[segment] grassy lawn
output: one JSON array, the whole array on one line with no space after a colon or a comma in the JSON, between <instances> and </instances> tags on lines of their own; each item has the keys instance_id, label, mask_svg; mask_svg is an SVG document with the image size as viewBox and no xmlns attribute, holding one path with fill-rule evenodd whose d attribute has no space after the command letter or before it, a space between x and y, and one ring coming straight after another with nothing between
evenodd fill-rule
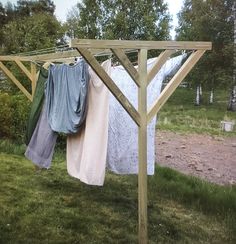
<instances>
[{"instance_id":1,"label":"grassy lawn","mask_svg":"<svg viewBox=\"0 0 236 244\"><path fill-rule=\"evenodd\" d=\"M14 145L8 141L0 139L0 244L6 244L69 243L89 244L94 243L137 243L138 219L137 190L137 176L118 176L107 172L104 187L96 187L88 186L68 176L65 163L65 152L59 151L55 155L52 168L48 170L36 170L32 164L24 158L25 145ZM148 221L149 243L153 244L160 243L236 243L236 186L219 186L205 182L193 177L189 177L170 169L157 166L155 176L148 177ZM227 93L223 91L216 91L215 96L216 103L212 105L207 104L207 97L203 97L204 104L198 107L193 105L194 91L189 89L178 89L158 115L158 128L183 132L193 132L224 136L235 136L236 132L226 133L220 131L220 121L225 119L236 120L236 113L227 112Z\"/></svg>"},{"instance_id":2,"label":"grassy lawn","mask_svg":"<svg viewBox=\"0 0 236 244\"><path fill-rule=\"evenodd\" d=\"M137 200L137 176L119 176L107 173L104 187L96 187L88 186L68 176L66 169L64 158L58 153L54 159L53 166L50 170L37 171L32 164L21 155L5 153L0 153L0 180L1 184L0 191L0 243L115 243L137 243L137 215L138 211ZM192 177L185 176L171 169L157 167L155 176L148 178L148 193L149 243L236 243L236 187L225 187L213 185ZM22 154L23 146L14 153Z\"/></svg>"},{"instance_id":3,"label":"grassy lawn","mask_svg":"<svg viewBox=\"0 0 236 244\"><path fill-rule=\"evenodd\" d=\"M209 92L203 93L203 102L201 106L194 106L195 91L192 89L182 88L178 88L171 97L161 110L158 117L158 123L157 128L162 129L183 132L187 132L206 133L214 135L231 136L236 136L236 125L233 132L222 132L220 129L220 122L224 120L236 121L236 113L227 111L228 96L228 92L223 90L215 90L215 101L213 105L208 104L209 98Z\"/></svg>"}]
</instances>

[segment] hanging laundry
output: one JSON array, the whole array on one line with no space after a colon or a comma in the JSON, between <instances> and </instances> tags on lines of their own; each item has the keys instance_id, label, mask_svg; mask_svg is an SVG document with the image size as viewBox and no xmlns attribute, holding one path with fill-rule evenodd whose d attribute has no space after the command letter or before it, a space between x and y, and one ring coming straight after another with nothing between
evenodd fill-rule
<instances>
[{"instance_id":1,"label":"hanging laundry","mask_svg":"<svg viewBox=\"0 0 236 244\"><path fill-rule=\"evenodd\" d=\"M86 118L86 122L82 130L75 134L67 136L67 169L69 174L87 184L94 185L103 185L105 176L107 148L108 134L108 121L109 99L109 91L92 69L89 69L90 77L88 96L88 109ZM102 65L105 71L110 75L111 61L107 60Z\"/></svg>"},{"instance_id":2,"label":"hanging laundry","mask_svg":"<svg viewBox=\"0 0 236 244\"><path fill-rule=\"evenodd\" d=\"M51 162L53 155L57 137L57 133L53 131L52 130L49 125L47 117L47 108L46 104L46 100L43 108L35 129L25 153L26 158L27 158L33 162L33 163L41 168L48 168L51 166Z\"/></svg>"},{"instance_id":3,"label":"hanging laundry","mask_svg":"<svg viewBox=\"0 0 236 244\"><path fill-rule=\"evenodd\" d=\"M88 64L83 60L81 60L75 64L71 65L66 64L54 65L50 65L46 90L47 106L47 114L49 123L53 131L60 132L68 134L75 133L80 129L85 119L87 110L87 95L89 75L88 70Z\"/></svg>"},{"instance_id":4,"label":"hanging laundry","mask_svg":"<svg viewBox=\"0 0 236 244\"><path fill-rule=\"evenodd\" d=\"M44 98L44 96L45 84L48 77L48 71L42 67L41 66L34 95L33 100L31 105L31 109L29 115L28 121L26 129L26 135L25 142L27 146L29 143L37 123L42 109Z\"/></svg>"},{"instance_id":5,"label":"hanging laundry","mask_svg":"<svg viewBox=\"0 0 236 244\"><path fill-rule=\"evenodd\" d=\"M117 174L138 174L138 128L129 115L119 103L113 95L111 94L109 104L109 120L108 143L107 168ZM115 83L134 106L137 110L138 104L138 90L136 85L122 66L111 67L111 76ZM151 82L147 89L147 105L149 108L160 94L162 83L166 76L178 67L181 63L183 55L168 60ZM155 137L156 115L151 121L147 127L147 175L154 175L155 163ZM156 58L148 60L147 67L148 71L155 64Z\"/></svg>"}]
</instances>

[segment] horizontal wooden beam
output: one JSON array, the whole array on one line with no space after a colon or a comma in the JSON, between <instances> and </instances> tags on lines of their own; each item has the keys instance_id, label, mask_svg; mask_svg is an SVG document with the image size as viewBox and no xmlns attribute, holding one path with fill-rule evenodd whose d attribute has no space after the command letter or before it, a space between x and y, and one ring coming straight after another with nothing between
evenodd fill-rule
<instances>
[{"instance_id":1,"label":"horizontal wooden beam","mask_svg":"<svg viewBox=\"0 0 236 244\"><path fill-rule=\"evenodd\" d=\"M154 103L152 107L149 109L147 117L148 117L148 122L152 121L151 120L157 113L165 103L175 90L181 82L191 70L198 61L202 56L204 54L205 50L199 50L194 52L190 55L190 56L185 62L175 75L171 80L166 86L157 99Z\"/></svg>"},{"instance_id":2,"label":"horizontal wooden beam","mask_svg":"<svg viewBox=\"0 0 236 244\"><path fill-rule=\"evenodd\" d=\"M0 60L0 69L2 69L2 70L7 77L13 81L14 84L15 82L15 84L26 96L30 101L32 101L32 97L31 95L19 81L11 72Z\"/></svg>"},{"instance_id":3,"label":"horizontal wooden beam","mask_svg":"<svg viewBox=\"0 0 236 244\"><path fill-rule=\"evenodd\" d=\"M56 53L51 53L38 55L26 56L0 56L0 61L13 61L17 60L24 61L45 61L50 60L54 61L54 60L66 58L71 57L75 57L80 56L80 55L77 50L73 50L71 51L60 51Z\"/></svg>"},{"instance_id":4,"label":"horizontal wooden beam","mask_svg":"<svg viewBox=\"0 0 236 244\"><path fill-rule=\"evenodd\" d=\"M106 48L117 49L128 49L126 48L141 49L143 48L148 49L170 49L191 50L210 50L212 46L211 42L197 42L175 41L142 41L120 40L102 40L80 39L72 39L70 43L71 48L72 47L79 48L101 48L108 49Z\"/></svg>"},{"instance_id":5,"label":"horizontal wooden beam","mask_svg":"<svg viewBox=\"0 0 236 244\"><path fill-rule=\"evenodd\" d=\"M15 60L26 61L30 61L33 59L28 58L30 57L24 56L9 56L11 55L7 56L7 55L5 56L0 56L0 61L10 61L15 62Z\"/></svg>"},{"instance_id":6,"label":"horizontal wooden beam","mask_svg":"<svg viewBox=\"0 0 236 244\"><path fill-rule=\"evenodd\" d=\"M128 113L134 121L139 127L140 123L140 115L130 102L125 96L115 83L111 78L105 71L101 66L93 55L88 49L84 48L78 48L78 50L94 71L107 87L116 98L123 107Z\"/></svg>"},{"instance_id":7,"label":"horizontal wooden beam","mask_svg":"<svg viewBox=\"0 0 236 244\"><path fill-rule=\"evenodd\" d=\"M70 57L76 57L80 56L77 50L72 50L70 51L59 51L55 53L50 53L46 54L36 55L29 56L29 58L33 61L41 61L54 60Z\"/></svg>"}]
</instances>

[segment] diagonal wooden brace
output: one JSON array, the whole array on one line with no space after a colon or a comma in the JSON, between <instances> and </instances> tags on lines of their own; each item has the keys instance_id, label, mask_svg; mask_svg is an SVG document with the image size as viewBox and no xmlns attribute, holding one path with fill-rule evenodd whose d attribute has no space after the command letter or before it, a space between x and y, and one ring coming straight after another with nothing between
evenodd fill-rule
<instances>
[{"instance_id":1,"label":"diagonal wooden brace","mask_svg":"<svg viewBox=\"0 0 236 244\"><path fill-rule=\"evenodd\" d=\"M171 80L166 86L157 99L154 103L154 105L149 109L147 117L148 117L148 124L154 116L161 108L172 94L181 82L187 75L198 61L202 56L204 54L205 50L198 50L194 52L190 55L190 56L185 62L179 70Z\"/></svg>"},{"instance_id":2,"label":"diagonal wooden brace","mask_svg":"<svg viewBox=\"0 0 236 244\"><path fill-rule=\"evenodd\" d=\"M18 88L23 92L30 101L32 101L32 97L31 95L19 81L11 72L0 60L0 67L6 76L13 81Z\"/></svg>"},{"instance_id":3,"label":"diagonal wooden brace","mask_svg":"<svg viewBox=\"0 0 236 244\"><path fill-rule=\"evenodd\" d=\"M111 92L116 98L123 107L128 113L134 121L139 127L140 124L140 115L134 107L121 91L110 77L101 66L96 59L92 54L87 48L78 48L78 50L88 63L98 76L104 83Z\"/></svg>"},{"instance_id":4,"label":"diagonal wooden brace","mask_svg":"<svg viewBox=\"0 0 236 244\"><path fill-rule=\"evenodd\" d=\"M170 56L174 53L175 53L175 50L166 50L162 52L158 57L156 61L156 62L148 73L148 77L147 80L148 84L150 83L155 76L160 70L161 68Z\"/></svg>"},{"instance_id":5,"label":"diagonal wooden brace","mask_svg":"<svg viewBox=\"0 0 236 244\"><path fill-rule=\"evenodd\" d=\"M15 62L18 66L24 73L31 81L32 83L32 76L30 72L25 66L19 59L15 59Z\"/></svg>"},{"instance_id":6,"label":"diagonal wooden brace","mask_svg":"<svg viewBox=\"0 0 236 244\"><path fill-rule=\"evenodd\" d=\"M111 49L111 50L118 59L128 73L134 81L138 87L140 87L139 76L138 72L137 71L134 67L125 53L122 49Z\"/></svg>"}]
</instances>

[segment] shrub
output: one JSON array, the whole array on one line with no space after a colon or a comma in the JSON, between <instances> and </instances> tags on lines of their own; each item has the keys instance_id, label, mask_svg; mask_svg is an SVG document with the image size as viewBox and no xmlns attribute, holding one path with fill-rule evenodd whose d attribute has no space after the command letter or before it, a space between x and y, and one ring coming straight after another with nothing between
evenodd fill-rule
<instances>
[{"instance_id":1,"label":"shrub","mask_svg":"<svg viewBox=\"0 0 236 244\"><path fill-rule=\"evenodd\" d=\"M0 138L7 138L12 140L16 140L22 143L24 142L26 124L30 107L30 101L23 95L22 94L18 95L9 95L8 93L4 93L0 92Z\"/></svg>"}]
</instances>

